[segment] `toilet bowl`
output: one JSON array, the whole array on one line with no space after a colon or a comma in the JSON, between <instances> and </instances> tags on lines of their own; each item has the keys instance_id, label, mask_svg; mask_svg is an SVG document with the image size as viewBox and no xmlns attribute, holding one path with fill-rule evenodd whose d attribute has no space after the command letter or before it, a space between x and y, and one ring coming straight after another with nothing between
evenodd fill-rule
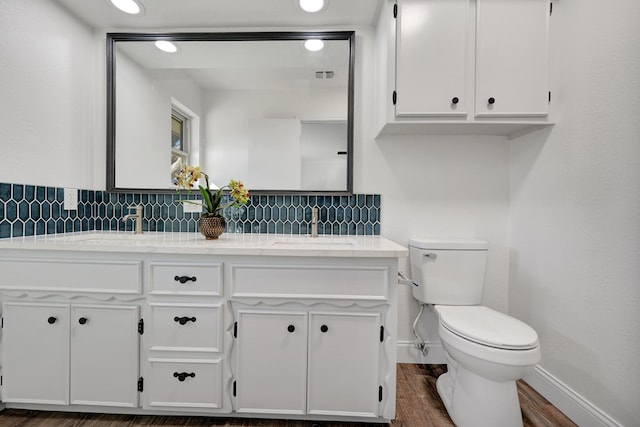
<instances>
[{"instance_id":1,"label":"toilet bowl","mask_svg":"<svg viewBox=\"0 0 640 427\"><path fill-rule=\"evenodd\" d=\"M423 303L431 305L438 317L438 330L447 359L448 372L437 379L437 390L453 422L459 427L517 427L523 425L515 380L522 378L540 361L541 353L536 332L528 325L510 316L480 305L486 264L487 242L474 240L457 241L426 239L411 239L410 244L410 256L414 297Z\"/></svg>"},{"instance_id":2,"label":"toilet bowl","mask_svg":"<svg viewBox=\"0 0 640 427\"><path fill-rule=\"evenodd\" d=\"M540 359L541 355L536 333L532 328L518 320L483 306L433 306L439 318L439 333L448 361L448 372L438 378L437 389L453 421L459 426L522 426L522 420L515 381L525 376Z\"/></svg>"}]
</instances>

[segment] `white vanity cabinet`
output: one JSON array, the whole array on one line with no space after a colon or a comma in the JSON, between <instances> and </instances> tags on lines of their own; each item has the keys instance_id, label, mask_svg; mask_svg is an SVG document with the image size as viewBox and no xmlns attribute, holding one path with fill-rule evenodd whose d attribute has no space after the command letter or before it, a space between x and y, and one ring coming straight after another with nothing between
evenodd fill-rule
<instances>
[{"instance_id":1,"label":"white vanity cabinet","mask_svg":"<svg viewBox=\"0 0 640 427\"><path fill-rule=\"evenodd\" d=\"M231 265L231 292L234 317L235 344L232 357L235 362L233 391L236 411L243 413L272 413L326 417L356 417L363 419L388 416L395 397L395 386L388 382L389 374L394 379L395 369L384 363L395 359L395 349L389 349L385 328L395 328L395 290L389 287L396 267L373 259L304 260L305 262L290 257L271 262L239 263Z\"/></svg>"},{"instance_id":2,"label":"white vanity cabinet","mask_svg":"<svg viewBox=\"0 0 640 427\"><path fill-rule=\"evenodd\" d=\"M550 0L399 0L385 2L376 29L377 69L376 133L379 137L388 134L482 134L511 135L526 129L536 129L550 124L548 116L550 99L548 61Z\"/></svg>"},{"instance_id":3,"label":"white vanity cabinet","mask_svg":"<svg viewBox=\"0 0 640 427\"><path fill-rule=\"evenodd\" d=\"M307 316L305 312L275 310L252 310L238 310L234 336L237 340L237 377L233 389L237 399L236 408L237 412L256 413L306 414L307 360Z\"/></svg>"},{"instance_id":4,"label":"white vanity cabinet","mask_svg":"<svg viewBox=\"0 0 640 427\"><path fill-rule=\"evenodd\" d=\"M146 331L143 339L145 350L143 365L145 383L143 408L186 411L230 411L229 398L223 395L224 339L223 263L209 257L169 256L157 256L146 262L147 280L149 291L146 314Z\"/></svg>"},{"instance_id":5,"label":"white vanity cabinet","mask_svg":"<svg viewBox=\"0 0 640 427\"><path fill-rule=\"evenodd\" d=\"M3 402L36 403L65 405L70 404L133 407L138 407L138 394L137 389L139 358L138 335L139 307L134 305L105 305L63 304L24 302L7 302L3 304L2 356Z\"/></svg>"},{"instance_id":6,"label":"white vanity cabinet","mask_svg":"<svg viewBox=\"0 0 640 427\"><path fill-rule=\"evenodd\" d=\"M237 399L237 411L251 413L305 414L369 417L377 417L379 413L381 383L379 379L381 346L381 315L376 312L330 312L240 309L237 313L237 379L234 388Z\"/></svg>"},{"instance_id":7,"label":"white vanity cabinet","mask_svg":"<svg viewBox=\"0 0 640 427\"><path fill-rule=\"evenodd\" d=\"M397 298L397 257L407 255L407 249L378 236L352 236L338 240L300 236L226 235L211 243L195 233L146 233L139 239L127 233L74 233L62 236L41 236L0 242L2 332L0 336L0 393L4 407L39 410L124 412L134 414L171 414L348 421L385 422L395 418Z\"/></svg>"},{"instance_id":8,"label":"white vanity cabinet","mask_svg":"<svg viewBox=\"0 0 640 427\"><path fill-rule=\"evenodd\" d=\"M380 378L380 362L384 337L384 330L381 313L356 310L345 312L309 312L309 339L307 412L311 414L326 415L346 415L366 417L375 417L380 415L380 403L383 399L383 388Z\"/></svg>"}]
</instances>

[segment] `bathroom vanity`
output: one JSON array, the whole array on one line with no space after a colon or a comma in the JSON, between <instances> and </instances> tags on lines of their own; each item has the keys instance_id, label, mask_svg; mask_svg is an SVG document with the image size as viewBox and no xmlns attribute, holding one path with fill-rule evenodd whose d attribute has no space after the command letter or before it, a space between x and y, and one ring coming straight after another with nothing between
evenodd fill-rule
<instances>
[{"instance_id":1,"label":"bathroom vanity","mask_svg":"<svg viewBox=\"0 0 640 427\"><path fill-rule=\"evenodd\" d=\"M217 241L207 241L197 233L148 233L141 235L90 232L0 240L0 295L2 302L2 337L0 341L2 364L2 402L6 407L51 410L212 415L385 422L395 417L397 300L397 257L407 256L407 249L379 236L310 237L254 234L224 235Z\"/></svg>"}]
</instances>

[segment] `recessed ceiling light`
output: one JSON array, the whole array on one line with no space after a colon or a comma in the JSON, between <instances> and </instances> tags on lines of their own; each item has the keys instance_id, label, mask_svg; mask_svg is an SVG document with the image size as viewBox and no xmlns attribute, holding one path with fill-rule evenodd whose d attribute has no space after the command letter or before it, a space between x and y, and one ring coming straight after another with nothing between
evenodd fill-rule
<instances>
[{"instance_id":1,"label":"recessed ceiling light","mask_svg":"<svg viewBox=\"0 0 640 427\"><path fill-rule=\"evenodd\" d=\"M134 0L110 0L111 4L120 10L126 13L131 14L138 14L142 12L142 8L140 4Z\"/></svg>"},{"instance_id":2,"label":"recessed ceiling light","mask_svg":"<svg viewBox=\"0 0 640 427\"><path fill-rule=\"evenodd\" d=\"M325 0L299 0L298 2L301 9L307 12L308 12L312 13L317 12L323 9L325 5Z\"/></svg>"},{"instance_id":3,"label":"recessed ceiling light","mask_svg":"<svg viewBox=\"0 0 640 427\"><path fill-rule=\"evenodd\" d=\"M304 46L307 50L315 52L316 51L322 50L324 46L324 42L322 40L318 39L310 39L305 41Z\"/></svg>"},{"instance_id":4,"label":"recessed ceiling light","mask_svg":"<svg viewBox=\"0 0 640 427\"><path fill-rule=\"evenodd\" d=\"M155 42L155 46L160 50L169 53L174 53L178 51L177 47L174 43L164 40L158 40Z\"/></svg>"}]
</instances>

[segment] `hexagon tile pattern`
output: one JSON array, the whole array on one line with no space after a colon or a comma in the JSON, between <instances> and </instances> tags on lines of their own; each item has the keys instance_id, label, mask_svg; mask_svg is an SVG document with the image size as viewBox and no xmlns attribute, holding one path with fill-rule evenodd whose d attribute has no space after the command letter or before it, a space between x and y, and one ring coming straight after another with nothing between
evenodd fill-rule
<instances>
[{"instance_id":1,"label":"hexagon tile pattern","mask_svg":"<svg viewBox=\"0 0 640 427\"><path fill-rule=\"evenodd\" d=\"M111 193L89 190L78 190L78 210L64 210L64 188L0 183L0 238L62 233L78 231L108 230L131 231L133 226L132 220L125 224L122 220L132 206L142 205L144 211L143 230L148 231L185 232L197 232L199 213L184 213L182 199L198 199L195 195L128 193ZM226 208L227 233L309 234L312 208L318 208L319 217L318 234L337 235L380 235L381 204L380 195L356 194L349 196L278 195L252 195L248 204L238 208Z\"/></svg>"}]
</instances>

